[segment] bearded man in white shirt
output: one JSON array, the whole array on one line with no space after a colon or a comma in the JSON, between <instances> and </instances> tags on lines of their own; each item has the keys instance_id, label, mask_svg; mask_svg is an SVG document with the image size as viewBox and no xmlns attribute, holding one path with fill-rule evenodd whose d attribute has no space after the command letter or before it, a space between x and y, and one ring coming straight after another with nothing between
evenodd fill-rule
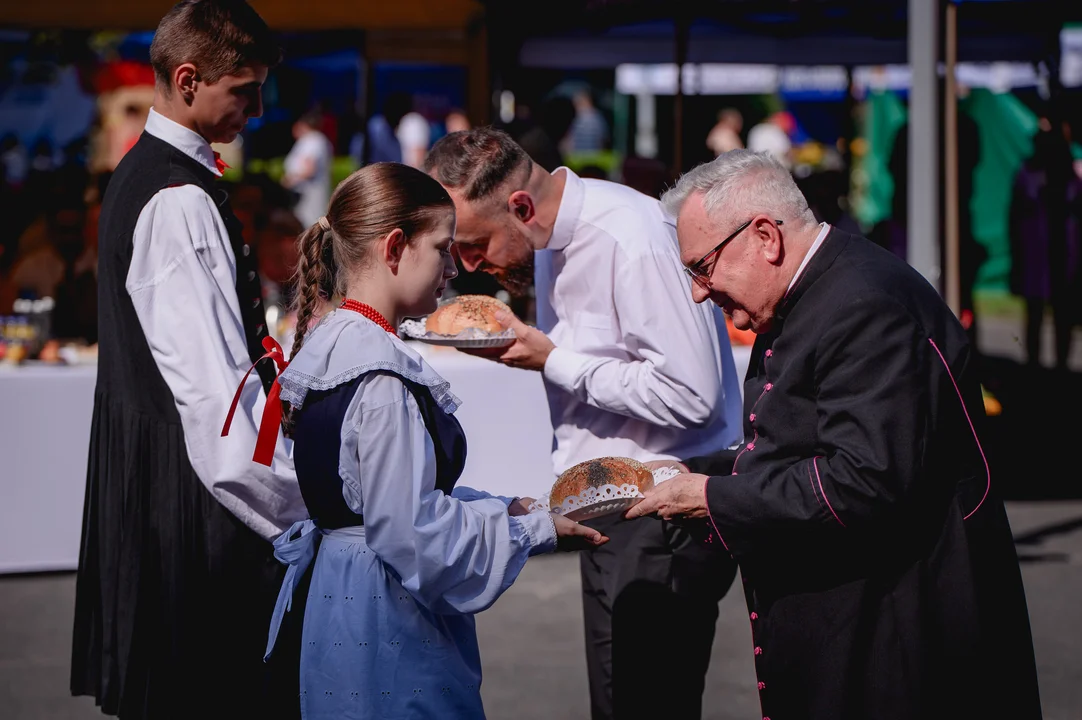
<instances>
[{"instance_id":1,"label":"bearded man in white shirt","mask_svg":"<svg viewBox=\"0 0 1082 720\"><path fill-rule=\"evenodd\" d=\"M434 144L424 168L447 188L457 207L456 247L465 271L487 271L514 295L536 288L537 328L529 327L513 316L503 319L518 335L514 345L485 355L510 366L542 372L554 431L553 467L554 475L581 461L606 456L625 456L648 462L732 446L741 440L740 387L721 310L696 305L690 298L688 280L681 265L673 220L664 215L660 202L621 184L580 178L567 167L545 172L505 133L489 127L451 134ZM592 716L594 720L631 717L700 718L702 693L720 600L732 582L736 567L701 546L679 527L650 518L625 522L617 515L590 522L613 540L606 547L581 553L581 567ZM648 674L654 693L646 692L641 680Z\"/></svg>"},{"instance_id":2,"label":"bearded man in white shirt","mask_svg":"<svg viewBox=\"0 0 1082 720\"><path fill-rule=\"evenodd\" d=\"M268 677L262 658L267 629L284 572L269 541L305 515L288 444L280 440L270 466L252 463L252 450L274 371L264 362L243 387L229 437L219 437L232 398L250 366L263 354L267 331L255 254L243 239L225 190L217 185L223 169L210 143L231 143L251 118L262 114L261 86L281 53L264 21L241 0L184 0L162 19L149 50L156 77L155 98L143 134L117 167L104 198L99 232L99 359L76 597L71 684L73 695L93 695L103 712L127 718L222 718L295 716L299 712L297 667L283 668L281 677Z\"/></svg>"}]
</instances>

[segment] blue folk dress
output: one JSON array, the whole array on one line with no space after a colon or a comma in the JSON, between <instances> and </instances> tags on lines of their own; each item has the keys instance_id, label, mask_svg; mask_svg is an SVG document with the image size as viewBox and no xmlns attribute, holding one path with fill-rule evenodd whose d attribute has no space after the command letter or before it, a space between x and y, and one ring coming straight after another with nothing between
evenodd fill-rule
<instances>
[{"instance_id":1,"label":"blue folk dress","mask_svg":"<svg viewBox=\"0 0 1082 720\"><path fill-rule=\"evenodd\" d=\"M466 438L453 414L459 403L444 380L403 342L358 313L340 309L328 315L312 332L281 378L282 397L296 409L293 435L296 472L310 519L296 524L275 542L277 558L289 565L268 638L267 653L300 653L300 713L305 720L369 718L483 718L480 662L473 614L490 606L512 583L530 555L555 550L555 528L546 512L511 518L506 510L509 500L455 485L466 461ZM310 584L294 611L304 604L300 647L275 646L279 629L309 566Z\"/></svg>"}]
</instances>

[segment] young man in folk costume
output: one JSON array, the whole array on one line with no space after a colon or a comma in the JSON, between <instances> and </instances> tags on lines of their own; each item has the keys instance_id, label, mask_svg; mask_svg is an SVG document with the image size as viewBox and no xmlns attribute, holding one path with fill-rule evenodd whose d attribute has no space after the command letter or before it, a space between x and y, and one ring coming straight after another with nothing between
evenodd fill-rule
<instances>
[{"instance_id":1,"label":"young man in folk costume","mask_svg":"<svg viewBox=\"0 0 1082 720\"><path fill-rule=\"evenodd\" d=\"M251 462L258 424L274 374L270 363L263 363L245 386L229 438L219 437L229 402L250 365L263 354L267 336L257 264L218 180L223 168L210 143L230 143L262 109L261 86L281 53L263 20L244 1L186 0L173 7L159 24L150 51L156 78L155 99L143 134L117 167L104 200L100 223L99 312L99 361L77 590L71 685L72 694L94 696L104 712L126 718L219 717L270 717L296 699L296 667L272 681L262 660L266 631L283 571L268 541L304 515L287 442L280 442L270 467Z\"/></svg>"}]
</instances>

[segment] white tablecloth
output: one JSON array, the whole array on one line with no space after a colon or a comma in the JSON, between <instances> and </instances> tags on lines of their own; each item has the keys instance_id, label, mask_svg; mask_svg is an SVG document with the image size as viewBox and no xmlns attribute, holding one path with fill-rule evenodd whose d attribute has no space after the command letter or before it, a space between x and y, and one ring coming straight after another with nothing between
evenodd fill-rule
<instances>
[{"instance_id":1,"label":"white tablecloth","mask_svg":"<svg viewBox=\"0 0 1082 720\"><path fill-rule=\"evenodd\" d=\"M77 568L85 485L87 456L97 366L31 367L0 369L0 572L67 570Z\"/></svg>"},{"instance_id":2,"label":"white tablecloth","mask_svg":"<svg viewBox=\"0 0 1082 720\"><path fill-rule=\"evenodd\" d=\"M0 530L0 573L73 569L77 568L89 437L96 370L93 366L27 367L0 370ZM552 480L550 458L552 430L540 374L509 368L449 349L415 344L432 366L450 382L453 390L463 403L457 415L467 434L469 452L462 483L497 494L535 496L548 491ZM739 375L745 374L751 348L733 347Z\"/></svg>"}]
</instances>

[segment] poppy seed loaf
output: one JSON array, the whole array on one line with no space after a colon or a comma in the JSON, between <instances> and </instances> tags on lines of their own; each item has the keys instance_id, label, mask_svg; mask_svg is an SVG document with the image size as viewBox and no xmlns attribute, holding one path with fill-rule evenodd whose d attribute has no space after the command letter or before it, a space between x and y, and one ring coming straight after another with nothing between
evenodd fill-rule
<instances>
[{"instance_id":1,"label":"poppy seed loaf","mask_svg":"<svg viewBox=\"0 0 1082 720\"><path fill-rule=\"evenodd\" d=\"M653 474L645 465L633 459L621 457L604 457L582 462L573 466L560 475L550 493L550 507L562 505L569 496L582 497L588 488L596 489L608 484L619 486L629 484L637 486L642 493L654 486Z\"/></svg>"},{"instance_id":2,"label":"poppy seed loaf","mask_svg":"<svg viewBox=\"0 0 1082 720\"><path fill-rule=\"evenodd\" d=\"M497 333L504 330L503 326L495 319L496 311L502 310L510 314L511 310L507 305L494 297L483 295L461 295L440 307L426 318L425 327L428 332L444 335L456 335L466 329L475 328L490 333Z\"/></svg>"}]
</instances>

